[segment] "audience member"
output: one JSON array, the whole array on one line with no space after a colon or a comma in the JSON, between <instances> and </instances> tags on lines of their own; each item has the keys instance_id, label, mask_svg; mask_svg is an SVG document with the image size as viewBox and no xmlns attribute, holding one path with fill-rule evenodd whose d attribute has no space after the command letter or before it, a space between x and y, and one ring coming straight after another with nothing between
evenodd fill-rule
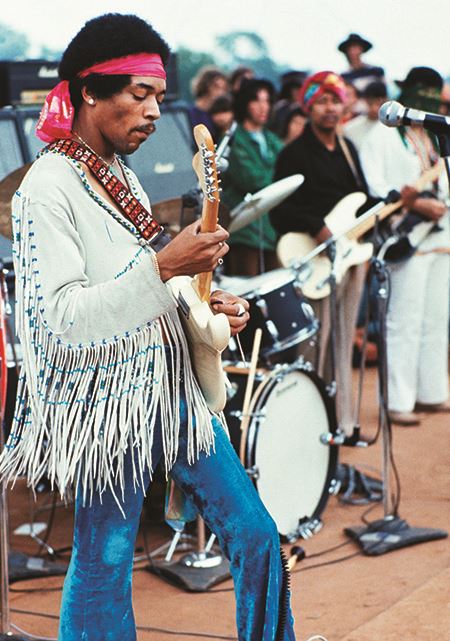
<instances>
[{"instance_id":1,"label":"audience member","mask_svg":"<svg viewBox=\"0 0 450 641\"><path fill-rule=\"evenodd\" d=\"M215 99L220 96L228 93L228 82L224 73L218 68L211 66L201 68L192 81L191 86L194 99L194 103L189 110L189 115L192 127L198 124L204 124L209 130L214 139L216 139L216 131L212 120L209 111Z\"/></svg>"},{"instance_id":2,"label":"audience member","mask_svg":"<svg viewBox=\"0 0 450 641\"><path fill-rule=\"evenodd\" d=\"M299 105L291 105L283 124L283 126L280 130L280 137L286 146L288 144L297 138L303 133L307 120L307 118Z\"/></svg>"},{"instance_id":3,"label":"audience member","mask_svg":"<svg viewBox=\"0 0 450 641\"><path fill-rule=\"evenodd\" d=\"M231 126L234 120L234 116L232 99L230 95L226 94L216 98L210 108L209 113L217 135L218 142L224 134Z\"/></svg>"},{"instance_id":4,"label":"audience member","mask_svg":"<svg viewBox=\"0 0 450 641\"><path fill-rule=\"evenodd\" d=\"M349 65L349 70L343 73L342 76L346 82L351 82L358 92L362 92L368 84L374 81L384 80L384 71L382 67L370 65L362 61L362 55L371 49L373 45L368 41L357 34L351 33L344 41L339 44L338 48L345 56Z\"/></svg>"},{"instance_id":5,"label":"audience member","mask_svg":"<svg viewBox=\"0 0 450 641\"><path fill-rule=\"evenodd\" d=\"M230 89L232 93L236 93L239 89L243 80L246 79L251 79L255 77L254 70L250 67L241 65L236 68L231 73L229 77L229 81Z\"/></svg>"},{"instance_id":6,"label":"audience member","mask_svg":"<svg viewBox=\"0 0 450 641\"><path fill-rule=\"evenodd\" d=\"M299 107L298 95L301 87L308 74L303 71L290 71L281 75L280 80L282 84L275 103L269 124L269 128L280 137L283 137L282 133L285 129L285 121L289 114L293 106Z\"/></svg>"},{"instance_id":7,"label":"audience member","mask_svg":"<svg viewBox=\"0 0 450 641\"><path fill-rule=\"evenodd\" d=\"M247 193L254 193L267 186L272 182L277 155L282 147L282 141L266 127L270 114L274 92L273 84L263 79L244 80L234 98L234 106L235 118L238 124L228 158L229 168L222 174L223 196L224 204L231 210L242 202ZM226 262L228 274L253 276L279 266L276 257L276 233L269 220L268 215L265 214L229 237L230 250Z\"/></svg>"},{"instance_id":8,"label":"audience member","mask_svg":"<svg viewBox=\"0 0 450 641\"><path fill-rule=\"evenodd\" d=\"M344 127L345 136L350 139L359 152L362 144L369 133L378 121L378 113L381 106L387 99L387 92L386 85L382 82L376 81L368 85L362 94L362 98L366 106L366 113L358 116L347 122Z\"/></svg>"}]
</instances>

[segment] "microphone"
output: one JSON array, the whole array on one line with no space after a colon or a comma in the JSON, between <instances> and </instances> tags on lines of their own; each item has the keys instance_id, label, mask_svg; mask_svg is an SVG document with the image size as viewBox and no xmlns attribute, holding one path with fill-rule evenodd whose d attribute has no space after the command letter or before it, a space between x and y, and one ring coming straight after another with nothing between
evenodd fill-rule
<instances>
[{"instance_id":1,"label":"microphone","mask_svg":"<svg viewBox=\"0 0 450 641\"><path fill-rule=\"evenodd\" d=\"M447 134L450 135L450 117L405 107L396 101L389 101L380 106L378 118L381 123L389 127L409 126L412 125L420 126L431 131L437 135Z\"/></svg>"},{"instance_id":2,"label":"microphone","mask_svg":"<svg viewBox=\"0 0 450 641\"><path fill-rule=\"evenodd\" d=\"M229 165L228 157L229 157L231 145L232 144L237 127L237 122L234 120L230 127L226 132L222 140L216 150L216 161L219 171L223 173L228 169Z\"/></svg>"}]
</instances>

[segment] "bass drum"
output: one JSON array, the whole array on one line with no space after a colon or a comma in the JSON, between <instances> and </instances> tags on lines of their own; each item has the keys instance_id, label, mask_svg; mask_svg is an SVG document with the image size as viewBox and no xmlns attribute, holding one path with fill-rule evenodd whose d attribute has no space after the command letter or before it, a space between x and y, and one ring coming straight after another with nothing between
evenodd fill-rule
<instances>
[{"instance_id":1,"label":"bass drum","mask_svg":"<svg viewBox=\"0 0 450 641\"><path fill-rule=\"evenodd\" d=\"M258 370L256 377L256 385L250 402L248 428L241 431L242 408L248 376L248 369L238 363L224 366L230 382L229 399L225 411L232 443L266 507L274 520L280 534L291 542L303 535L305 539L321 527L320 516L326 505L329 495L334 492L338 448L321 443L321 435L335 431L336 422L333 405L327 395L323 382L314 372L310 363L299 361L293 364L277 366L271 370Z\"/></svg>"}]
</instances>

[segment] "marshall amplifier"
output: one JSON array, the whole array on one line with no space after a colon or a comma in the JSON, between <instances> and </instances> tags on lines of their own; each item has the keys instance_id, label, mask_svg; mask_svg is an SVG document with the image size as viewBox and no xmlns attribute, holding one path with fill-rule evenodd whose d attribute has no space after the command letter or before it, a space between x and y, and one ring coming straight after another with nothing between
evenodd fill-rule
<instances>
[{"instance_id":1,"label":"marshall amplifier","mask_svg":"<svg viewBox=\"0 0 450 641\"><path fill-rule=\"evenodd\" d=\"M43 103L48 92L59 82L58 69L59 61L31 60L27 61L0 61L0 106L11 105L34 105ZM172 53L167 68L167 87L166 100L176 100L178 96L177 53Z\"/></svg>"},{"instance_id":2,"label":"marshall amplifier","mask_svg":"<svg viewBox=\"0 0 450 641\"><path fill-rule=\"evenodd\" d=\"M42 104L48 92L59 82L58 71L58 62L54 61L51 62L42 60L30 60L28 61L0 61L0 106L21 104L23 105Z\"/></svg>"}]
</instances>

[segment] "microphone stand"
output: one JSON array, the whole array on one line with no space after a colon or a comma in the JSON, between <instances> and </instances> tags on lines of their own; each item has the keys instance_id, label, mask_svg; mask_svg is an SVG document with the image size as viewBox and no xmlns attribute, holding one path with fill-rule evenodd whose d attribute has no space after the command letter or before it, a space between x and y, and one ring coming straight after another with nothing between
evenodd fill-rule
<instances>
[{"instance_id":1,"label":"microphone stand","mask_svg":"<svg viewBox=\"0 0 450 641\"><path fill-rule=\"evenodd\" d=\"M392 442L392 431L388 411L388 376L387 327L386 323L390 293L389 288L389 272L385 259L386 253L390 246L397 242L397 237L390 237L385 242L372 262L372 266L377 285L377 313L379 329L378 348L379 421L382 438L382 498L384 513L383 518L374 521L366 527L353 527L345 528L344 532L358 543L366 555L380 555L390 551L414 544L448 537L448 532L439 529L410 527L398 514L399 500L394 498L391 488L391 480L394 473L399 486L399 480L398 473L393 461Z\"/></svg>"}]
</instances>

